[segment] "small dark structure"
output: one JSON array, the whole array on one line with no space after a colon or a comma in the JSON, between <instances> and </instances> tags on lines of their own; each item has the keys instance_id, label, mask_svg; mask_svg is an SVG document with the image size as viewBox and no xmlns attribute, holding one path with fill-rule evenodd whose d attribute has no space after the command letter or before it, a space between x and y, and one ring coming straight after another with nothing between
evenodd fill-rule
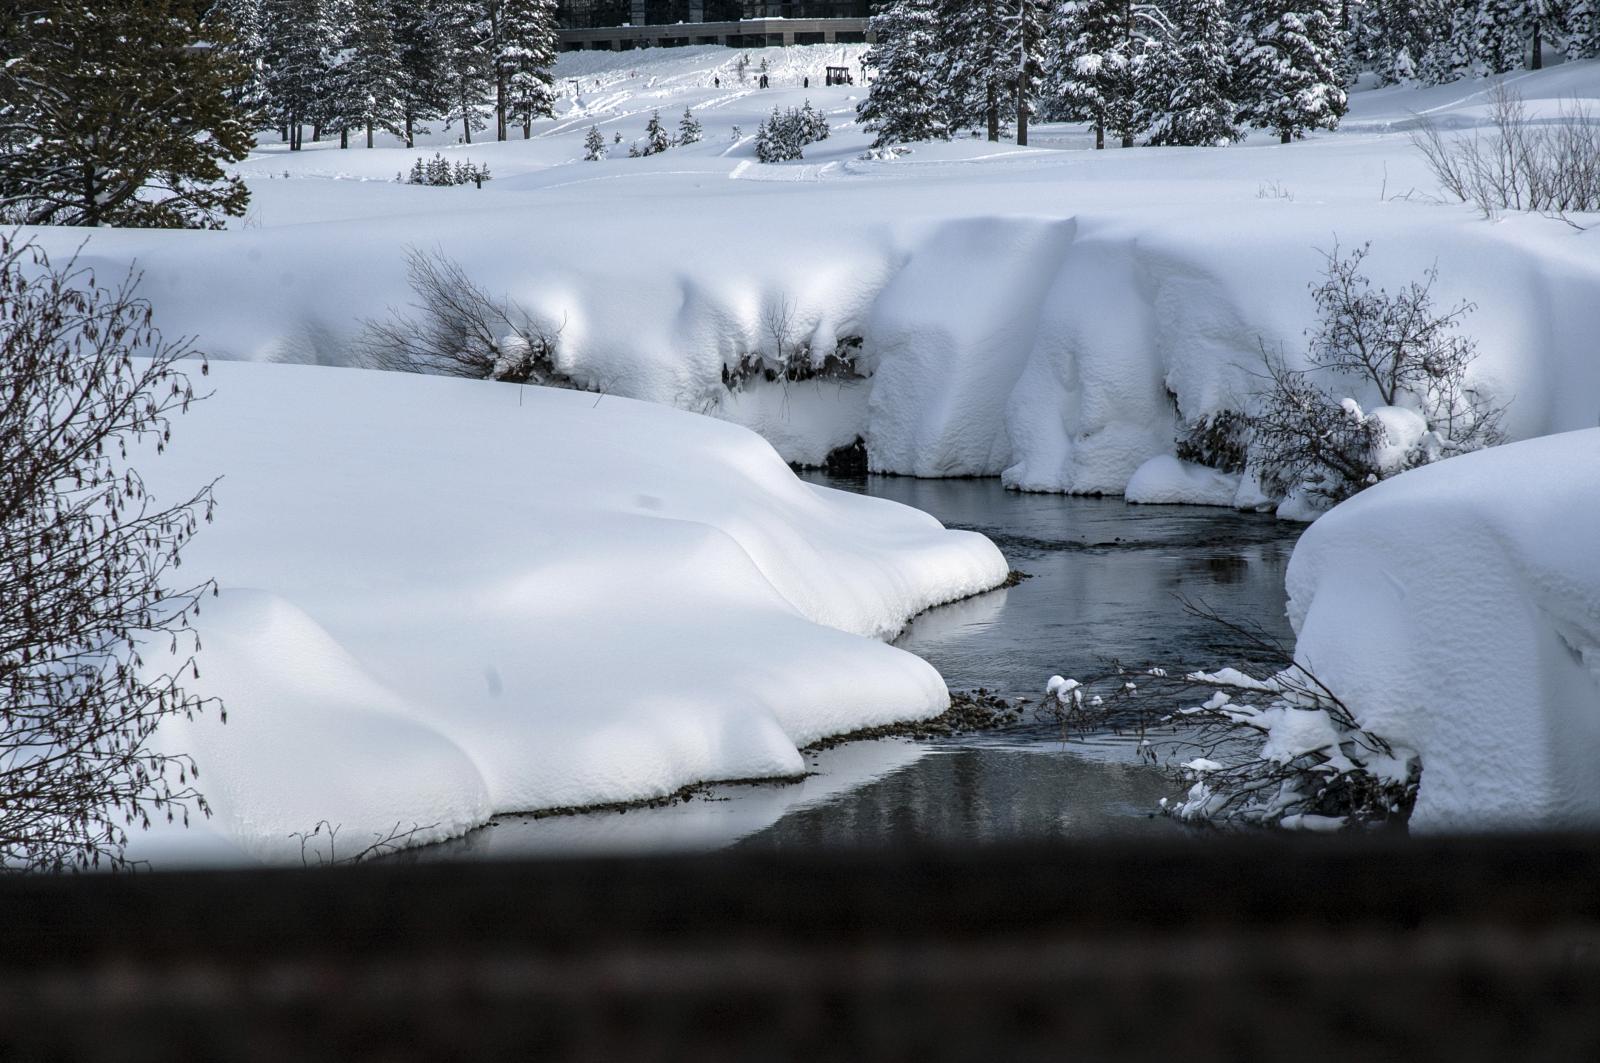
<instances>
[{"instance_id":1,"label":"small dark structure","mask_svg":"<svg viewBox=\"0 0 1600 1063\"><path fill-rule=\"evenodd\" d=\"M853 85L853 78L848 67L840 66L827 66L826 71L826 86L830 87L834 86Z\"/></svg>"}]
</instances>

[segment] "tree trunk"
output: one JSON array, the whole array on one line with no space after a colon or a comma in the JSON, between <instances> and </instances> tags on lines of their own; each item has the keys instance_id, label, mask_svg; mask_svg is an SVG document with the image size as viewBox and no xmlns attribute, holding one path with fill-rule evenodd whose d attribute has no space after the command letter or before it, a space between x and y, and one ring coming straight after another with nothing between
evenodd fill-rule
<instances>
[{"instance_id":1,"label":"tree trunk","mask_svg":"<svg viewBox=\"0 0 1600 1063\"><path fill-rule=\"evenodd\" d=\"M405 115L404 122L404 134L405 144L408 149L414 148L414 115L408 110Z\"/></svg>"},{"instance_id":2,"label":"tree trunk","mask_svg":"<svg viewBox=\"0 0 1600 1063\"><path fill-rule=\"evenodd\" d=\"M1134 138L1131 134L1126 134L1122 137L1121 144L1121 148L1132 148L1134 145Z\"/></svg>"},{"instance_id":3,"label":"tree trunk","mask_svg":"<svg viewBox=\"0 0 1600 1063\"><path fill-rule=\"evenodd\" d=\"M1292 131L1284 130L1280 132L1281 140L1281 144L1286 145L1290 144L1292 141Z\"/></svg>"},{"instance_id":4,"label":"tree trunk","mask_svg":"<svg viewBox=\"0 0 1600 1063\"><path fill-rule=\"evenodd\" d=\"M1000 138L999 115L999 109L996 89L991 80L987 87L986 115L987 121L987 139L992 142L998 142Z\"/></svg>"},{"instance_id":5,"label":"tree trunk","mask_svg":"<svg viewBox=\"0 0 1600 1063\"><path fill-rule=\"evenodd\" d=\"M507 130L508 130L505 77L501 74L497 79L496 91L497 95L497 140L504 141L508 139Z\"/></svg>"},{"instance_id":6,"label":"tree trunk","mask_svg":"<svg viewBox=\"0 0 1600 1063\"><path fill-rule=\"evenodd\" d=\"M100 225L100 205L98 199L98 191L95 176L94 165L90 163L85 165L83 171L83 190L84 204L83 225L93 227Z\"/></svg>"},{"instance_id":7,"label":"tree trunk","mask_svg":"<svg viewBox=\"0 0 1600 1063\"><path fill-rule=\"evenodd\" d=\"M1105 128L1103 119L1097 119L1095 126L1095 146L1096 150L1103 150L1105 147Z\"/></svg>"},{"instance_id":8,"label":"tree trunk","mask_svg":"<svg viewBox=\"0 0 1600 1063\"><path fill-rule=\"evenodd\" d=\"M531 139L531 112L524 116L523 125L523 134L525 140Z\"/></svg>"},{"instance_id":9,"label":"tree trunk","mask_svg":"<svg viewBox=\"0 0 1600 1063\"><path fill-rule=\"evenodd\" d=\"M374 147L374 135L372 122L368 121L366 125L366 146L369 150Z\"/></svg>"},{"instance_id":10,"label":"tree trunk","mask_svg":"<svg viewBox=\"0 0 1600 1063\"><path fill-rule=\"evenodd\" d=\"M472 143L471 137L470 114L471 116L470 103L464 98L462 102L463 108L463 132L464 142L469 145Z\"/></svg>"},{"instance_id":11,"label":"tree trunk","mask_svg":"<svg viewBox=\"0 0 1600 1063\"><path fill-rule=\"evenodd\" d=\"M285 123L280 125L279 130L282 143L289 143L289 129L287 123Z\"/></svg>"},{"instance_id":12,"label":"tree trunk","mask_svg":"<svg viewBox=\"0 0 1600 1063\"><path fill-rule=\"evenodd\" d=\"M349 146L348 127L341 125L340 132L340 146L341 150L347 150Z\"/></svg>"},{"instance_id":13,"label":"tree trunk","mask_svg":"<svg viewBox=\"0 0 1600 1063\"><path fill-rule=\"evenodd\" d=\"M1532 49L1529 70L1542 70L1542 37L1541 26L1535 21L1532 33Z\"/></svg>"},{"instance_id":14,"label":"tree trunk","mask_svg":"<svg viewBox=\"0 0 1600 1063\"><path fill-rule=\"evenodd\" d=\"M313 143L321 142L322 128L320 120L312 122L312 134L311 138Z\"/></svg>"}]
</instances>

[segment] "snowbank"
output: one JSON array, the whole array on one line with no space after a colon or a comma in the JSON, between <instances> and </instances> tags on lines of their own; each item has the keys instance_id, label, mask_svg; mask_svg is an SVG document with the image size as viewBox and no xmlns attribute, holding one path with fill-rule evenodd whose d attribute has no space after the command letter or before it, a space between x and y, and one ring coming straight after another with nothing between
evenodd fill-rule
<instances>
[{"instance_id":1,"label":"snowbank","mask_svg":"<svg viewBox=\"0 0 1600 1063\"><path fill-rule=\"evenodd\" d=\"M1012 487L1119 494L1146 460L1172 452L1177 423L1246 402L1264 348L1298 358L1315 311L1306 285L1317 278L1324 248L1374 243L1365 265L1375 284L1393 289L1438 263L1437 304L1477 303L1466 327L1481 343L1475 382L1510 404L1507 431L1518 438L1590 426L1600 405L1600 366L1591 353L1600 324L1600 229L1578 234L1558 220L1518 215L1487 223L1470 208L1429 201L1434 183L1402 130L1420 113L1468 125L1479 121L1489 82L1354 94L1350 131L1286 146L1261 141L1220 149L1056 150L1088 143L1081 127L1042 126L1029 149L971 141L919 146L900 158L861 159L870 138L851 121L861 88L816 85L824 64L857 62L860 48L767 49L776 87L764 92L736 79L737 50L697 48L564 55L557 75L564 98L531 140L457 146L448 130L434 136L445 155L488 164L495 177L484 189L408 187L391 183L422 151L321 146L291 155L270 141L239 167L254 195L251 217L227 233L95 232L84 260L113 274L137 261L162 324L226 358L345 361L361 320L412 302L403 273L406 248L435 249L459 261L488 292L518 301L559 329L559 368L603 392L711 413L760 430L787 459L813 462L862 435L878 470L929 476L1003 474ZM861 381L765 383L731 394L721 374L747 356L820 358L857 339ZM796 164L757 165L750 135L770 109L809 102L829 114L835 133ZM654 109L673 119L689 106L704 123L705 141L648 158L581 161L588 127L637 139ZM1518 78L1527 98L1600 97L1600 62L1578 62ZM71 251L83 234L49 230L39 235L57 254Z\"/></svg>"},{"instance_id":2,"label":"snowbank","mask_svg":"<svg viewBox=\"0 0 1600 1063\"><path fill-rule=\"evenodd\" d=\"M1241 476L1182 461L1171 455L1160 455L1142 464L1129 481L1125 493L1128 502L1146 504L1180 504L1222 506L1233 506L1240 493Z\"/></svg>"},{"instance_id":3,"label":"snowbank","mask_svg":"<svg viewBox=\"0 0 1600 1063\"><path fill-rule=\"evenodd\" d=\"M1423 772L1413 825L1430 830L1600 825L1600 516L1600 429L1590 429L1484 451L1406 473L1337 506L1308 530L1295 549L1287 579L1290 617L1299 635L1297 657L1342 697L1369 731L1421 752Z\"/></svg>"},{"instance_id":4,"label":"snowbank","mask_svg":"<svg viewBox=\"0 0 1600 1063\"><path fill-rule=\"evenodd\" d=\"M203 608L199 692L224 698L230 719L164 725L163 747L194 753L216 815L207 828L253 858L299 860L296 833L327 820L347 853L396 828L424 827L416 841L458 834L496 813L657 797L694 781L795 775L804 769L796 748L826 735L943 712L949 695L933 667L882 642L925 608L998 585L1008 572L1001 554L981 535L948 531L918 510L801 484L767 443L739 427L617 397L341 369L214 364L216 394L179 423L169 455L146 463L153 488L166 497L220 475L218 517L185 554L185 570L217 576L223 594ZM218 851L204 830L147 842L165 857L176 844Z\"/></svg>"}]
</instances>

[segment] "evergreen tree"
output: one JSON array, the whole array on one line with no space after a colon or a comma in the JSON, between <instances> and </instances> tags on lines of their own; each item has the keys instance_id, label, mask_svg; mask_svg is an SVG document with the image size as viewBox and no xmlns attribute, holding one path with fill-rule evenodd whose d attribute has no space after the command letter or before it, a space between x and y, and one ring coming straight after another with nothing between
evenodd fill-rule
<instances>
[{"instance_id":1,"label":"evergreen tree","mask_svg":"<svg viewBox=\"0 0 1600 1063\"><path fill-rule=\"evenodd\" d=\"M1234 143L1244 136L1233 118L1238 107L1228 94L1233 29L1224 0L1170 0L1163 14L1155 16L1163 29L1161 38L1150 46L1138 80L1139 124L1148 130L1148 143L1155 145L1201 146Z\"/></svg>"},{"instance_id":2,"label":"evergreen tree","mask_svg":"<svg viewBox=\"0 0 1600 1063\"><path fill-rule=\"evenodd\" d=\"M699 120L693 116L691 111L687 107L680 121L678 142L681 146L700 142L703 137L703 128Z\"/></svg>"},{"instance_id":3,"label":"evergreen tree","mask_svg":"<svg viewBox=\"0 0 1600 1063\"><path fill-rule=\"evenodd\" d=\"M1303 136L1308 129L1335 129L1346 110L1347 96L1338 73L1341 45L1333 0L1249 0L1235 48L1242 104L1238 121L1277 132L1285 145Z\"/></svg>"},{"instance_id":4,"label":"evergreen tree","mask_svg":"<svg viewBox=\"0 0 1600 1063\"><path fill-rule=\"evenodd\" d=\"M1130 147L1140 131L1136 94L1136 67L1144 50L1144 41L1136 34L1135 13L1131 0L1067 0L1057 7L1052 28L1055 47L1050 59L1051 115L1060 119L1090 122L1094 128L1097 149L1104 148L1107 132L1119 137L1124 147Z\"/></svg>"},{"instance_id":5,"label":"evergreen tree","mask_svg":"<svg viewBox=\"0 0 1600 1063\"><path fill-rule=\"evenodd\" d=\"M341 128L342 145L347 144L346 131L351 128L365 130L366 148L373 148L375 127L399 136L404 122L402 71L391 12L383 0L352 0L342 60L333 70L335 120Z\"/></svg>"},{"instance_id":6,"label":"evergreen tree","mask_svg":"<svg viewBox=\"0 0 1600 1063\"><path fill-rule=\"evenodd\" d=\"M265 114L269 103L265 77L266 32L263 23L261 0L216 0L205 14L203 24L208 38L235 58L240 69L247 72L245 80L230 90L230 97L240 106L252 114Z\"/></svg>"},{"instance_id":7,"label":"evergreen tree","mask_svg":"<svg viewBox=\"0 0 1600 1063\"><path fill-rule=\"evenodd\" d=\"M278 126L286 131L291 152L302 149L304 124L313 125L313 140L328 113L330 78L336 34L328 19L328 5L321 0L261 0L262 24L265 28L263 60L269 111Z\"/></svg>"},{"instance_id":8,"label":"evergreen tree","mask_svg":"<svg viewBox=\"0 0 1600 1063\"><path fill-rule=\"evenodd\" d=\"M416 134L429 132L425 123L445 116L449 103L443 72L443 50L437 25L432 16L428 0L388 0L393 19L397 56L402 76L400 105L404 138L408 148L414 147Z\"/></svg>"},{"instance_id":9,"label":"evergreen tree","mask_svg":"<svg viewBox=\"0 0 1600 1063\"><path fill-rule=\"evenodd\" d=\"M495 80L495 63L491 48L491 31L483 0L429 0L439 45L439 69L449 112L461 118L465 143L472 144L472 133L485 128L486 123L479 110Z\"/></svg>"},{"instance_id":10,"label":"evergreen tree","mask_svg":"<svg viewBox=\"0 0 1600 1063\"><path fill-rule=\"evenodd\" d=\"M504 141L509 120L516 119L522 124L524 140L530 137L532 120L553 114L554 89L551 73L558 47L555 0L488 0L496 92L497 138Z\"/></svg>"},{"instance_id":11,"label":"evergreen tree","mask_svg":"<svg viewBox=\"0 0 1600 1063\"><path fill-rule=\"evenodd\" d=\"M868 24L876 42L863 58L863 64L876 71L866 99L857 106L857 117L863 128L875 134L874 148L896 143L949 139L952 131L948 98L934 61L942 44L939 15L942 0L892 0L878 9Z\"/></svg>"},{"instance_id":12,"label":"evergreen tree","mask_svg":"<svg viewBox=\"0 0 1600 1063\"><path fill-rule=\"evenodd\" d=\"M116 225L159 227L219 227L225 217L243 215L249 196L243 181L225 174L221 164L242 159L254 145L252 117L230 98L230 89L246 83L250 74L225 47L199 44L206 36L195 5L185 0L131 0L111 6L94 0L40 2L28 19L7 20L0 37L7 58L0 68L0 214L31 224Z\"/></svg>"},{"instance_id":13,"label":"evergreen tree","mask_svg":"<svg viewBox=\"0 0 1600 1063\"><path fill-rule=\"evenodd\" d=\"M1600 54L1600 0L1573 0L1566 12L1564 41L1564 49L1568 57L1574 59L1590 58Z\"/></svg>"},{"instance_id":14,"label":"evergreen tree","mask_svg":"<svg viewBox=\"0 0 1600 1063\"><path fill-rule=\"evenodd\" d=\"M586 161L600 161L605 159L607 155L607 148L605 139L596 125L591 126L585 138L585 153L584 157Z\"/></svg>"},{"instance_id":15,"label":"evergreen tree","mask_svg":"<svg viewBox=\"0 0 1600 1063\"><path fill-rule=\"evenodd\" d=\"M924 55L921 60L936 67L944 90L949 122L953 128L984 128L989 141L999 141L1009 123L1007 116L1012 110L1012 91L1016 78L1015 56L1009 53L1006 17L1009 0L946 0L938 6L939 37L937 50Z\"/></svg>"},{"instance_id":16,"label":"evergreen tree","mask_svg":"<svg viewBox=\"0 0 1600 1063\"><path fill-rule=\"evenodd\" d=\"M1450 5L1448 10L1438 14L1435 33L1424 56L1421 73L1422 80L1432 84L1446 83L1475 73L1475 24L1478 10L1471 3Z\"/></svg>"},{"instance_id":17,"label":"evergreen tree","mask_svg":"<svg viewBox=\"0 0 1600 1063\"><path fill-rule=\"evenodd\" d=\"M1009 58L1011 75L1008 90L1015 109L1018 146L1027 146L1029 125L1041 88L1049 39L1049 27L1045 0L1001 0L1008 4L1010 13L1005 16L1007 31L1002 52Z\"/></svg>"},{"instance_id":18,"label":"evergreen tree","mask_svg":"<svg viewBox=\"0 0 1600 1063\"><path fill-rule=\"evenodd\" d=\"M661 123L659 110L655 110L652 114L647 124L646 135L646 145L643 151L643 155L652 155L662 153L672 147L672 140Z\"/></svg>"}]
</instances>

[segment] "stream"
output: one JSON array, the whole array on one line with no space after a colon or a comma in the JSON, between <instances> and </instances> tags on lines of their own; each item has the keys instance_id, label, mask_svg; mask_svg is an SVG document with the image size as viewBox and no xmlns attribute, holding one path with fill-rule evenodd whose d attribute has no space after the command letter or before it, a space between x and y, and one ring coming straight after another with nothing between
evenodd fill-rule
<instances>
[{"instance_id":1,"label":"stream","mask_svg":"<svg viewBox=\"0 0 1600 1063\"><path fill-rule=\"evenodd\" d=\"M1177 791L1166 774L1138 760L1132 738L1110 734L1063 739L1057 728L1034 720L1032 711L1050 674L1085 677L1105 672L1111 660L1138 667L1211 668L1237 663L1245 651L1236 635L1184 609L1184 599L1288 639L1283 578L1300 527L1268 516L1189 506L1133 507L1120 500L1009 492L995 479L933 480L877 476L838 479L819 472L801 474L808 482L897 501L927 511L948 526L980 531L996 543L1014 567L1032 577L1017 586L931 610L913 621L894 644L926 659L940 671L951 691L985 689L1009 698L1029 698L1023 722L1005 730L922 741L890 739L854 743L806 756L811 775L797 784L714 786L687 801L666 807L542 818L506 816L462 839L416 851L419 858L487 858L554 853L637 852L920 843L959 844L1180 830L1153 813L1158 800Z\"/></svg>"}]
</instances>

